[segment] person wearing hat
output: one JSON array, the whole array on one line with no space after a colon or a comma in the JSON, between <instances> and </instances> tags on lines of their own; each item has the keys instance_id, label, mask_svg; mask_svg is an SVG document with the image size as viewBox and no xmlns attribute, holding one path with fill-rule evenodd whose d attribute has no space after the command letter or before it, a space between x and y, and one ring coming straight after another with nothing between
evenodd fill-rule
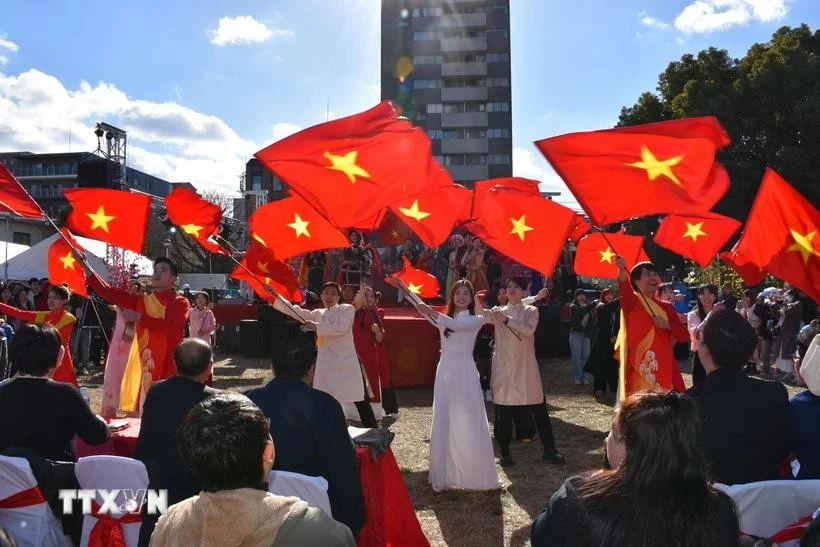
<instances>
[{"instance_id":1,"label":"person wearing hat","mask_svg":"<svg viewBox=\"0 0 820 547\"><path fill-rule=\"evenodd\" d=\"M799 465L796 475L796 479L820 479L820 430L816 427L820 417L820 320L814 320L800 336L798 340L797 356L795 360L795 368L799 370L800 379L806 384L806 390L793 396L790 401L791 406L795 414L795 434L793 450Z\"/></svg>"}]
</instances>

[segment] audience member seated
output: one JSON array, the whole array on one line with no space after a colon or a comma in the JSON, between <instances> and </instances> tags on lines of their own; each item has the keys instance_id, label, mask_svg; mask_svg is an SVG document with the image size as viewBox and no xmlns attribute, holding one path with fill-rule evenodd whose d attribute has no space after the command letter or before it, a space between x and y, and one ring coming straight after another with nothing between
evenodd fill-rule
<instances>
[{"instance_id":1,"label":"audience member seated","mask_svg":"<svg viewBox=\"0 0 820 547\"><path fill-rule=\"evenodd\" d=\"M757 338L753 329L743 317L732 310L722 309L712 312L699 328L698 353L707 375L706 380L686 391L697 403L711 479L727 485L779 479L778 466L790 453L790 443L794 422L786 388L780 383L748 377L743 371L757 344Z\"/></svg>"},{"instance_id":2,"label":"audience member seated","mask_svg":"<svg viewBox=\"0 0 820 547\"><path fill-rule=\"evenodd\" d=\"M200 487L189 470L183 465L176 442L177 429L186 413L198 403L219 391L205 385L213 369L213 354L210 344L199 339L191 338L182 341L174 351L174 360L178 376L171 377L156 384L149 390L144 404L139 437L134 457L144 462L149 474L149 489L168 489L168 504L174 504L199 493ZM140 545L147 545L158 517L144 513L140 534Z\"/></svg>"},{"instance_id":3,"label":"audience member seated","mask_svg":"<svg viewBox=\"0 0 820 547\"><path fill-rule=\"evenodd\" d=\"M627 546L702 547L736 545L739 532L738 518L731 498L708 484L706 463L696 409L690 398L675 392L665 394L638 392L625 400L613 419L611 430L606 440L606 452L610 468L585 477L571 477L552 497L543 511L535 520L531 529L531 546Z\"/></svg>"},{"instance_id":4,"label":"audience member seated","mask_svg":"<svg viewBox=\"0 0 820 547\"><path fill-rule=\"evenodd\" d=\"M10 359L17 371L17 375L0 383L0 452L9 447L28 447L44 459L63 461L75 461L75 456L72 441L77 434L89 445L98 445L109 439L109 430L104 421L93 413L75 386L50 380L63 359L64 350L57 329L44 324L26 324L18 330L9 350Z\"/></svg>"},{"instance_id":5,"label":"audience member seated","mask_svg":"<svg viewBox=\"0 0 820 547\"><path fill-rule=\"evenodd\" d=\"M243 395L223 393L209 397L194 407L183 419L178 432L178 442L183 462L191 471L203 490L200 494L172 506L159 520L151 539L152 547L188 545L221 547L226 546L354 546L355 542L349 529L321 511L294 497L283 497L267 492L266 478L273 466L274 446L269 433L270 425L261 410Z\"/></svg>"},{"instance_id":6,"label":"audience member seated","mask_svg":"<svg viewBox=\"0 0 820 547\"><path fill-rule=\"evenodd\" d=\"M801 378L806 385L808 389L793 396L790 401L791 406L795 414L795 429L793 452L800 465L795 478L802 479L820 479L820 416L820 326L817 333L813 336L810 343L803 346L798 342L798 358L797 367Z\"/></svg>"},{"instance_id":7,"label":"audience member seated","mask_svg":"<svg viewBox=\"0 0 820 547\"><path fill-rule=\"evenodd\" d=\"M321 476L328 481L328 494L334 519L347 525L356 537L366 521L363 495L353 445L348 433L344 414L340 405L330 394L309 387L313 376L316 351L314 347L303 347L287 353L282 359L273 359L274 379L264 387L251 390L246 395L259 406L270 421L270 433L277 447L277 457L272 468L314 476Z\"/></svg>"}]
</instances>

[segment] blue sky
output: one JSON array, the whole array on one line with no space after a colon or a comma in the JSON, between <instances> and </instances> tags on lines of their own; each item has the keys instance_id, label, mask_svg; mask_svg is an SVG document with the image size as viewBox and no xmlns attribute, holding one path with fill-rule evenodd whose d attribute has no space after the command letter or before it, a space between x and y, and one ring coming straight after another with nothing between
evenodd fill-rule
<instances>
[{"instance_id":1,"label":"blue sky","mask_svg":"<svg viewBox=\"0 0 820 547\"><path fill-rule=\"evenodd\" d=\"M170 180L187 180L204 188L234 191L245 159L262 147L296 129L324 121L328 100L332 116L344 116L372 106L379 100L380 1L376 0L331 0L200 2L186 0L159 2L152 0L106 5L86 0L8 3L0 20L0 150L65 151L71 127L72 150L94 149L93 124L103 120L129 131L129 164ZM820 17L817 0L511 0L514 166L516 174L538 178L548 185L561 184L532 145L533 140L562 133L613 126L621 107L632 103L643 90L654 90L659 72L683 54L717 45L739 58L753 42L766 41L779 26L806 23L817 29Z\"/></svg>"}]
</instances>

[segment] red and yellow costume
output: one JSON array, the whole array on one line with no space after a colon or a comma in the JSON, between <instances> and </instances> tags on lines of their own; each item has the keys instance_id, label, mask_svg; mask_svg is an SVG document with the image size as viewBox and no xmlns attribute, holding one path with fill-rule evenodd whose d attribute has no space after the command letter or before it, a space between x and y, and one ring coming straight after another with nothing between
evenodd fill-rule
<instances>
[{"instance_id":1,"label":"red and yellow costume","mask_svg":"<svg viewBox=\"0 0 820 547\"><path fill-rule=\"evenodd\" d=\"M645 298L635 292L629 281L619 282L619 290L621 294L621 327L616 345L620 358L619 391L621 401L637 391L646 390L660 392L675 390L681 392L685 391L685 385L673 352L673 339L682 342L688 341L688 332L671 304L659 301L655 297ZM670 331L655 325L653 316L668 320L670 327Z\"/></svg>"},{"instance_id":2,"label":"red and yellow costume","mask_svg":"<svg viewBox=\"0 0 820 547\"><path fill-rule=\"evenodd\" d=\"M31 323L43 323L51 326L58 330L65 351L62 361L58 366L53 377L54 381L69 383L79 387L76 377L70 349L70 341L75 322L77 318L64 310L54 311L28 311L13 307L6 304L0 303L0 312L12 317Z\"/></svg>"},{"instance_id":3,"label":"red and yellow costume","mask_svg":"<svg viewBox=\"0 0 820 547\"><path fill-rule=\"evenodd\" d=\"M371 402L381 402L381 389L391 387L386 351L382 343L378 342L372 328L373 323L383 329L383 320L384 314L383 309L363 308L356 312L352 329L355 348L365 372L367 379L372 391Z\"/></svg>"},{"instance_id":4,"label":"red and yellow costume","mask_svg":"<svg viewBox=\"0 0 820 547\"><path fill-rule=\"evenodd\" d=\"M89 276L88 282L92 289L105 300L122 308L139 312L141 316L136 325L136 333L132 355L136 355L139 359L129 358L123 378L120 399L120 409L126 411L136 411L153 383L176 374L173 356L176 346L182 341L190 307L189 301L172 290L155 291L149 295L133 295L124 290L116 289L102 283L94 276Z\"/></svg>"}]
</instances>

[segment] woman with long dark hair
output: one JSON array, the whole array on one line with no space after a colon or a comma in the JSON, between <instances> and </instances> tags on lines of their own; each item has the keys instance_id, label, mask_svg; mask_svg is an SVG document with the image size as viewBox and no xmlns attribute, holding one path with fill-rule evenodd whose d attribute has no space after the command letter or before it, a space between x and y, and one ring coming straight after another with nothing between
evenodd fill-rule
<instances>
[{"instance_id":1,"label":"woman with long dark hair","mask_svg":"<svg viewBox=\"0 0 820 547\"><path fill-rule=\"evenodd\" d=\"M552 497L542 513L536 518L531 529L532 547L583 545L595 546L702 547L737 545L739 530L738 518L731 498L709 485L701 432L694 401L674 391L666 394L637 392L626 399L612 420L612 428L606 440L607 457L611 468L585 477L571 477Z\"/></svg>"},{"instance_id":2,"label":"woman with long dark hair","mask_svg":"<svg viewBox=\"0 0 820 547\"><path fill-rule=\"evenodd\" d=\"M474 289L469 281L463 279L455 282L448 293L446 314L439 313L425 304L411 301L439 330L441 338L441 356L437 368L434 389L433 416L430 438L430 482L434 491L447 489L490 490L500 487L501 482L496 471L491 437L478 374L473 356L474 343L478 332L484 323L484 316L476 314Z\"/></svg>"},{"instance_id":3,"label":"woman with long dark hair","mask_svg":"<svg viewBox=\"0 0 820 547\"><path fill-rule=\"evenodd\" d=\"M712 284L706 284L701 286L697 290L697 307L687 314L687 327L690 333L691 341L690 348L693 353L692 362L692 376L693 384L697 384L706 379L706 373L697 353L698 341L696 334L696 330L711 311L718 298L718 289L716 285Z\"/></svg>"},{"instance_id":4,"label":"woman with long dark hair","mask_svg":"<svg viewBox=\"0 0 820 547\"><path fill-rule=\"evenodd\" d=\"M618 373L619 362L614 358L615 350L614 346L620 327L620 299L615 299L612 289L606 288L601 293L598 303L595 308L595 316L597 321L598 333L595 339L588 359L585 366L584 371L594 376L594 396L599 397L603 396L608 386L613 394L617 393Z\"/></svg>"}]
</instances>

